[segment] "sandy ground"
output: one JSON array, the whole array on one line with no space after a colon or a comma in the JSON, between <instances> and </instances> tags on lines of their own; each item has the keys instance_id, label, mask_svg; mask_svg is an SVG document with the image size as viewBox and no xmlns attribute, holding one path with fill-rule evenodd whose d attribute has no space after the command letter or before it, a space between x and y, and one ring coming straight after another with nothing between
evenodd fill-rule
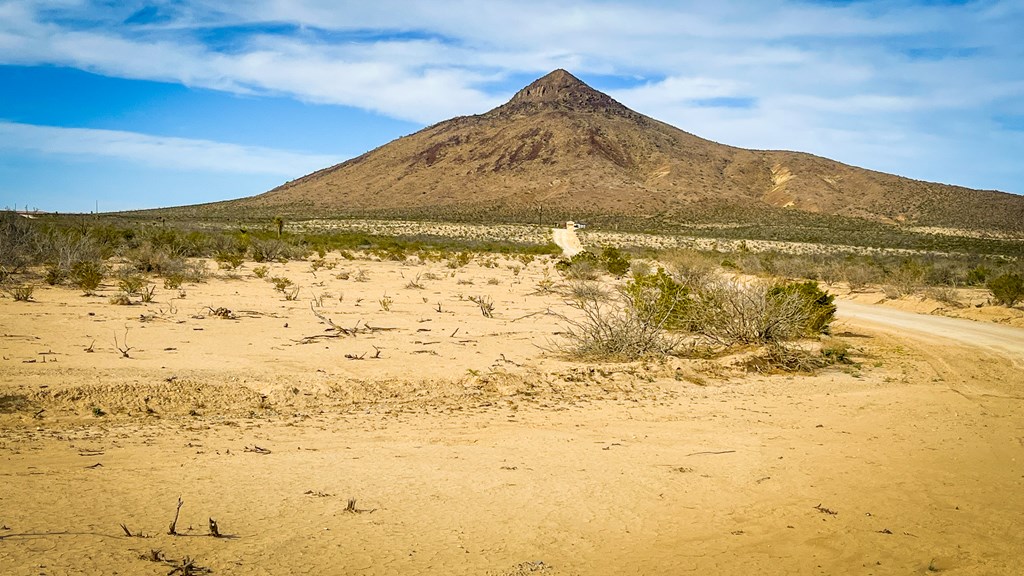
<instances>
[{"instance_id":1,"label":"sandy ground","mask_svg":"<svg viewBox=\"0 0 1024 576\"><path fill-rule=\"evenodd\" d=\"M610 365L575 362L550 351L564 329L562 296L543 289L546 280L559 281L549 262L493 258L453 270L440 263L338 262L334 270L313 270L307 261L272 265L268 276L287 277L301 288L297 300L287 300L247 265L235 275L176 290L157 289L155 303L111 305L112 285L91 298L66 288L37 289L35 303L0 299L0 568L3 574L168 574L187 557L213 574L927 574L1019 574L1024 555L1024 420L1019 328L1005 345L957 336L961 323L938 339L925 320L843 303L834 333L854 346L856 363L809 376L745 374L727 358ZM349 337L329 328L316 313L357 334ZM178 535L166 534L180 496ZM490 319L471 298L494 303ZM216 519L222 538L209 536L209 518Z\"/></svg>"}]
</instances>

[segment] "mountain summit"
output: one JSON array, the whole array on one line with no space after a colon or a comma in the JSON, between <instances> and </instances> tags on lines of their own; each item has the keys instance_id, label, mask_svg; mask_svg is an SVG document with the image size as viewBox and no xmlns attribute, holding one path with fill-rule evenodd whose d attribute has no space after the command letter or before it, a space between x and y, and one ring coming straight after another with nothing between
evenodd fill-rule
<instances>
[{"instance_id":1,"label":"mountain summit","mask_svg":"<svg viewBox=\"0 0 1024 576\"><path fill-rule=\"evenodd\" d=\"M484 114L452 118L396 140L344 163L315 172L258 196L209 206L212 211L240 209L291 216L342 215L536 221L540 213L549 221L559 217L591 218L600 217L698 221L741 213L747 222L760 223L785 211L864 218L877 221L966 228L1024 231L1024 197L919 181L858 168L816 156L795 152L746 150L712 142L635 112L563 70L555 70L517 92L508 102Z\"/></svg>"},{"instance_id":2,"label":"mountain summit","mask_svg":"<svg viewBox=\"0 0 1024 576\"><path fill-rule=\"evenodd\" d=\"M592 88L565 70L558 69L535 81L515 94L509 102L491 111L490 114L527 113L545 109L557 109L580 112L602 112L616 114L637 114L607 95Z\"/></svg>"}]
</instances>

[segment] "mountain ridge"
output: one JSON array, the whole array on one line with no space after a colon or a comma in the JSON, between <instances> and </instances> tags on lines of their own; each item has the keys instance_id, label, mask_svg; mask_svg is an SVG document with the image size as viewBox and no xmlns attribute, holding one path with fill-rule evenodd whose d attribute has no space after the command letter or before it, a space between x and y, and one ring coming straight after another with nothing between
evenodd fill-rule
<instances>
[{"instance_id":1,"label":"mountain ridge","mask_svg":"<svg viewBox=\"0 0 1024 576\"><path fill-rule=\"evenodd\" d=\"M386 217L525 218L539 211L583 217L682 218L720 206L761 213L788 211L869 219L877 222L1024 231L1024 197L1001 192L973 190L959 186L925 182L852 166L803 152L743 149L710 141L632 110L560 68L522 88L508 102L482 114L456 117L430 126L334 166L324 168L257 196L208 205L213 209L243 209L296 214L377 215Z\"/></svg>"}]
</instances>

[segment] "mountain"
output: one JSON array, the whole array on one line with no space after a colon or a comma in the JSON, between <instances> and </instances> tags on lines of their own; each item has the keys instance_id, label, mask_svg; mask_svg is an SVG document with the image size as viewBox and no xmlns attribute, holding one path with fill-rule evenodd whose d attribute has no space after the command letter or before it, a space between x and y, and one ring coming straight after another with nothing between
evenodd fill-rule
<instances>
[{"instance_id":1,"label":"mountain","mask_svg":"<svg viewBox=\"0 0 1024 576\"><path fill-rule=\"evenodd\" d=\"M800 152L746 150L709 141L634 111L559 69L521 89L506 103L484 114L454 118L428 127L345 162L308 175L257 196L209 206L215 211L240 209L291 216L329 215L536 220L537 215L592 218L601 216L691 221L727 213L748 221L794 212L862 218L882 222L1009 231L1024 231L1024 196L918 181L855 167Z\"/></svg>"}]
</instances>

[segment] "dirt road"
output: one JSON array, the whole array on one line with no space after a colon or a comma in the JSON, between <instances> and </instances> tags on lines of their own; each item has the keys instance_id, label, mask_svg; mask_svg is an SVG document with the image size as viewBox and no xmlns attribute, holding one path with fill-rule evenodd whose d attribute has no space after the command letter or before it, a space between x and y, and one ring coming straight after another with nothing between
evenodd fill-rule
<instances>
[{"instance_id":1,"label":"dirt road","mask_svg":"<svg viewBox=\"0 0 1024 576\"><path fill-rule=\"evenodd\" d=\"M846 301L837 301L838 317L842 320L857 324L865 323L874 327L918 339L924 336L939 338L959 344L986 349L1000 354L1010 359L1017 365L1024 365L1024 329L1014 327L939 316L935 316L911 313L887 308Z\"/></svg>"},{"instance_id":2,"label":"dirt road","mask_svg":"<svg viewBox=\"0 0 1024 576\"><path fill-rule=\"evenodd\" d=\"M563 250L563 255L570 258L584 250L574 230L570 230L565 228L553 228L553 242Z\"/></svg>"}]
</instances>

